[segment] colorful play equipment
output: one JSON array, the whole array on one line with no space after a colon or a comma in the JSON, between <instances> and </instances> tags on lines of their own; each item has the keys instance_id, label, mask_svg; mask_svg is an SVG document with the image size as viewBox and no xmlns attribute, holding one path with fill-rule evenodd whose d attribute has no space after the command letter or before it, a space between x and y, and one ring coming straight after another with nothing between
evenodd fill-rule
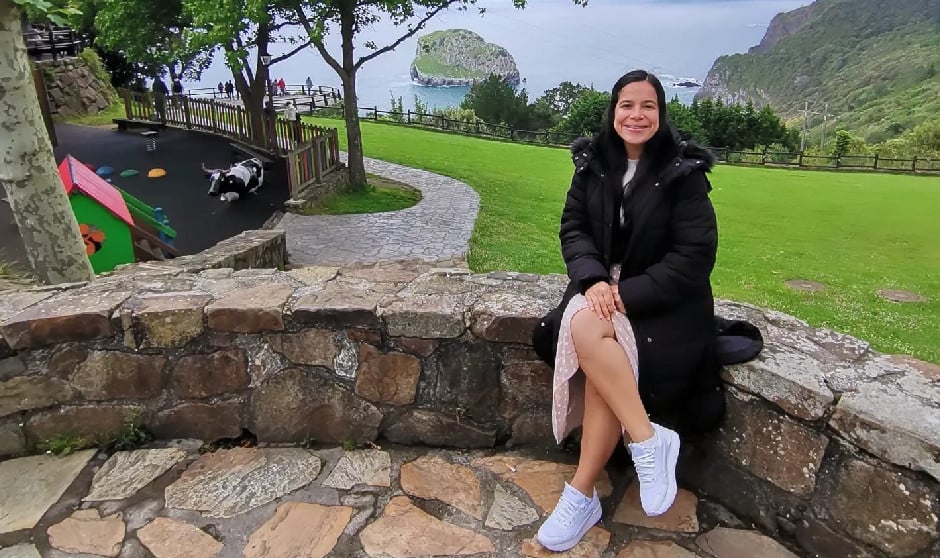
<instances>
[{"instance_id":1,"label":"colorful play equipment","mask_svg":"<svg viewBox=\"0 0 940 558\"><path fill-rule=\"evenodd\" d=\"M102 178L92 168L68 154L59 166L59 174L82 233L89 259L95 272L100 273L113 270L118 265L142 261L161 260L179 255L178 250L172 246L177 233L170 227L166 217L160 208L153 208Z\"/></svg>"},{"instance_id":2,"label":"colorful play equipment","mask_svg":"<svg viewBox=\"0 0 940 558\"><path fill-rule=\"evenodd\" d=\"M159 168L154 168L149 170L147 176L149 178L161 178L166 176L167 172L165 169Z\"/></svg>"}]
</instances>

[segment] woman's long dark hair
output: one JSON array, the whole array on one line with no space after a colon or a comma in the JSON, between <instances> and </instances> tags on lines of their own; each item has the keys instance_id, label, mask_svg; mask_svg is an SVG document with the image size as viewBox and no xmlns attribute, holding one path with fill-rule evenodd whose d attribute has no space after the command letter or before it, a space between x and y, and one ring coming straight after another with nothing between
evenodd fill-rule
<instances>
[{"instance_id":1,"label":"woman's long dark hair","mask_svg":"<svg viewBox=\"0 0 940 558\"><path fill-rule=\"evenodd\" d=\"M612 88L610 100L601 131L595 138L595 144L599 147L600 154L609 172L615 175L621 175L626 170L627 156L624 140L617 134L614 125L614 120L619 94L623 87L632 83L643 81L650 83L656 92L659 116L659 128L645 145L638 174L656 173L679 152L679 139L668 119L665 92L660 80L654 75L644 70L633 70L619 78Z\"/></svg>"}]
</instances>

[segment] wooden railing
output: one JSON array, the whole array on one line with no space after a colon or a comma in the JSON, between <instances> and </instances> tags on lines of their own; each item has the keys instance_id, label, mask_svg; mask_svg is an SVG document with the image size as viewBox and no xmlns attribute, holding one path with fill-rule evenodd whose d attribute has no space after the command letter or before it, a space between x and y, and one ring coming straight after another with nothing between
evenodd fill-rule
<instances>
[{"instance_id":1,"label":"wooden railing","mask_svg":"<svg viewBox=\"0 0 940 558\"><path fill-rule=\"evenodd\" d=\"M338 139L335 129L323 128L303 123L298 125L299 131L305 138L301 145L287 154L287 162L291 197L295 199L303 189L313 184L322 182L325 175L341 166Z\"/></svg>"},{"instance_id":2,"label":"wooden railing","mask_svg":"<svg viewBox=\"0 0 940 558\"><path fill-rule=\"evenodd\" d=\"M52 59L57 60L61 55L72 56L77 56L86 43L85 38L69 28L48 26L44 28L32 28L23 30L24 41L29 55L40 60L45 55L51 55Z\"/></svg>"},{"instance_id":3,"label":"wooden railing","mask_svg":"<svg viewBox=\"0 0 940 558\"><path fill-rule=\"evenodd\" d=\"M294 196L310 184L322 181L323 177L340 166L338 135L337 129L321 127L298 121L289 121L277 115L273 122L266 122L264 134L253 130L247 110L240 106L219 102L214 99L202 99L183 96L166 96L161 116L153 93L122 91L127 119L132 121L161 122L169 126L202 131L232 139L273 157L283 157L287 160L290 194Z\"/></svg>"}]
</instances>

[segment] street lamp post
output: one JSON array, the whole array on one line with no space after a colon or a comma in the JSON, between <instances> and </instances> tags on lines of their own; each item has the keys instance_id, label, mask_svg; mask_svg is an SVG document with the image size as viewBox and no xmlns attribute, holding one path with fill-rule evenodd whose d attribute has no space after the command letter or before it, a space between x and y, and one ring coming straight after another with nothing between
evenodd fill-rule
<instances>
[{"instance_id":1,"label":"street lamp post","mask_svg":"<svg viewBox=\"0 0 940 558\"><path fill-rule=\"evenodd\" d=\"M276 114L273 103L273 95L271 83L271 78L269 69L272 58L270 54L264 53L259 56L261 64L265 67L265 85L270 113L267 109L264 111L266 122L267 120L266 131L269 137L269 146L275 146L275 133Z\"/></svg>"}]
</instances>

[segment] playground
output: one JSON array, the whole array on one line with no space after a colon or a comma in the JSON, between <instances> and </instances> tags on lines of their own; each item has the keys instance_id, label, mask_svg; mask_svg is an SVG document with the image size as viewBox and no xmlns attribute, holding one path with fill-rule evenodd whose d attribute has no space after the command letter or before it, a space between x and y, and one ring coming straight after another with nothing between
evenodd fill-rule
<instances>
[{"instance_id":1,"label":"playground","mask_svg":"<svg viewBox=\"0 0 940 558\"><path fill-rule=\"evenodd\" d=\"M106 166L114 170L107 178L116 186L153 208L161 208L177 234L172 246L182 254L196 253L245 230L260 228L288 198L288 188L282 172L277 168L266 169L264 186L252 197L231 204L207 195L208 183L201 170L202 162L208 167L226 167L239 159L228 140L210 135L170 128L161 130L156 140L156 151L147 151L146 137L134 132L116 132L107 127L93 127L56 124L58 145L54 150L57 165L69 155L97 169ZM0 258L22 269L29 269L9 204L0 202ZM164 169L167 175L157 178L148 178L151 169ZM138 171L132 176L121 176L127 170Z\"/></svg>"}]
</instances>

